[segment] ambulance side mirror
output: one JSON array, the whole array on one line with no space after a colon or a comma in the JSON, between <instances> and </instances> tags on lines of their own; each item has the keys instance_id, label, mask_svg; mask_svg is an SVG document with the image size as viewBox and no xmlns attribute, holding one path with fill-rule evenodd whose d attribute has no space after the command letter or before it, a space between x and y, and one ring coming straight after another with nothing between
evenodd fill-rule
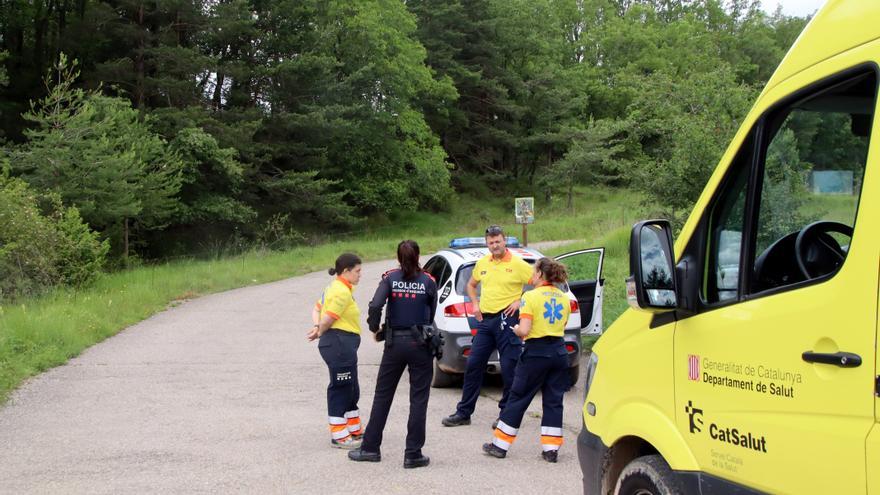
<instances>
[{"instance_id":1,"label":"ambulance side mirror","mask_svg":"<svg viewBox=\"0 0 880 495\"><path fill-rule=\"evenodd\" d=\"M637 223L632 229L630 245L630 277L626 278L627 300L630 306L638 310L656 313L673 310L677 308L678 297L676 289L671 224L666 220L649 220Z\"/></svg>"}]
</instances>

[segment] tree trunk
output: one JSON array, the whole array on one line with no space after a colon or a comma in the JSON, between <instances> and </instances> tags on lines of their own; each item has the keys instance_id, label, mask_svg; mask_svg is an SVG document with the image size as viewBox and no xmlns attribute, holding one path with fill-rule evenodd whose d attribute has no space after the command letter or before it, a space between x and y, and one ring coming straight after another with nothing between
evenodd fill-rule
<instances>
[{"instance_id":1,"label":"tree trunk","mask_svg":"<svg viewBox=\"0 0 880 495\"><path fill-rule=\"evenodd\" d=\"M129 246L129 220L127 217L124 219L123 232L123 254L124 264L127 268L128 264Z\"/></svg>"},{"instance_id":2,"label":"tree trunk","mask_svg":"<svg viewBox=\"0 0 880 495\"><path fill-rule=\"evenodd\" d=\"M213 94L212 101L215 110L220 110L222 105L222 88L225 81L225 74L218 71L217 76L216 83Z\"/></svg>"},{"instance_id":3,"label":"tree trunk","mask_svg":"<svg viewBox=\"0 0 880 495\"><path fill-rule=\"evenodd\" d=\"M144 7L142 3L138 7L137 20L137 24L140 29L138 43L138 49L135 60L136 80L135 92L135 106L138 110L143 109L145 102L145 91L144 87L145 71L145 37L144 16Z\"/></svg>"},{"instance_id":4,"label":"tree trunk","mask_svg":"<svg viewBox=\"0 0 880 495\"><path fill-rule=\"evenodd\" d=\"M43 69L43 61L46 38L46 32L48 28L48 18L49 14L47 11L43 11L41 2L38 2L39 7L34 19L34 36L33 59L35 68L42 73Z\"/></svg>"}]
</instances>

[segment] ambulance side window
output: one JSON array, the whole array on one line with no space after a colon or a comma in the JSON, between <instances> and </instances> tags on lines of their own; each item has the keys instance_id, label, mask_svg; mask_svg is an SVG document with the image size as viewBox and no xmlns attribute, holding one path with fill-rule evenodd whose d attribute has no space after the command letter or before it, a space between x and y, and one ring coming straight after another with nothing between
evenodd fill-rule
<instances>
[{"instance_id":1,"label":"ambulance side window","mask_svg":"<svg viewBox=\"0 0 880 495\"><path fill-rule=\"evenodd\" d=\"M731 172L722 186L723 193L710 209L708 248L702 294L704 302L711 305L737 299L740 276L740 261L743 244L743 233L745 229L745 209L754 139L750 136L743 145L731 168Z\"/></svg>"},{"instance_id":2,"label":"ambulance side window","mask_svg":"<svg viewBox=\"0 0 880 495\"><path fill-rule=\"evenodd\" d=\"M710 204L705 218L703 243L705 251L701 293L703 304L709 308L747 298L772 294L831 278L843 265L849 252L867 160L870 136L876 103L877 77L874 67L846 71L843 75L820 82L768 111L757 123L743 144L719 189L720 193Z\"/></svg>"},{"instance_id":3,"label":"ambulance side window","mask_svg":"<svg viewBox=\"0 0 880 495\"><path fill-rule=\"evenodd\" d=\"M833 276L845 262L854 228L862 181L867 162L870 128L875 107L877 78L872 69L836 81L770 114L765 125L765 148L759 170L761 177L758 199L749 292L761 293Z\"/></svg>"}]
</instances>

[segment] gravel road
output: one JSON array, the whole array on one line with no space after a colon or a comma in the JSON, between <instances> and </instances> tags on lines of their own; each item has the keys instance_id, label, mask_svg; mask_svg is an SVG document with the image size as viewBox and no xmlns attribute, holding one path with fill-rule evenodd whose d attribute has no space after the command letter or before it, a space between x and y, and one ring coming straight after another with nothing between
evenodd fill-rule
<instances>
[{"instance_id":1,"label":"gravel road","mask_svg":"<svg viewBox=\"0 0 880 495\"><path fill-rule=\"evenodd\" d=\"M330 278L325 271L199 298L162 312L85 351L82 355L25 383L0 411L0 493L275 493L564 494L580 493L580 476L576 452L576 436L580 428L581 384L567 394L565 404L565 441L558 465L549 465L540 459L540 396L535 399L525 419L518 441L504 461L482 455L481 444L489 440L500 394L499 382L485 386L471 426L444 429L439 420L453 411L461 389L431 389L425 454L432 458L430 467L405 471L402 466L408 396L406 375L399 386L385 435L381 463L352 463L343 451L330 448L326 420L327 371L315 346L303 337L310 324L310 308ZM367 331L360 347L361 413L368 423L381 349ZM381 274L395 264L389 261L364 264L361 284L354 289L363 316Z\"/></svg>"}]
</instances>

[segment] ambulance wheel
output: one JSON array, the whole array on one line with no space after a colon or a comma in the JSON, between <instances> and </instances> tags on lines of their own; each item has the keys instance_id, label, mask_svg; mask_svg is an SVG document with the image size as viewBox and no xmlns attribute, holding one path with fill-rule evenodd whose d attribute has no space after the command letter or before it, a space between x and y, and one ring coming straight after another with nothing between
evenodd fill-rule
<instances>
[{"instance_id":1,"label":"ambulance wheel","mask_svg":"<svg viewBox=\"0 0 880 495\"><path fill-rule=\"evenodd\" d=\"M580 367L581 366L578 365L571 367L569 369L570 382L572 387L574 387L578 381L580 372Z\"/></svg>"},{"instance_id":2,"label":"ambulance wheel","mask_svg":"<svg viewBox=\"0 0 880 495\"><path fill-rule=\"evenodd\" d=\"M634 459L622 471L616 485L614 493L618 495L675 495L683 492L681 486L666 461L659 455L649 455Z\"/></svg>"},{"instance_id":3,"label":"ambulance wheel","mask_svg":"<svg viewBox=\"0 0 880 495\"><path fill-rule=\"evenodd\" d=\"M445 372L439 368L437 361L435 359L434 364L433 377L431 385L434 388L447 388L453 386L458 381L459 375Z\"/></svg>"}]
</instances>

